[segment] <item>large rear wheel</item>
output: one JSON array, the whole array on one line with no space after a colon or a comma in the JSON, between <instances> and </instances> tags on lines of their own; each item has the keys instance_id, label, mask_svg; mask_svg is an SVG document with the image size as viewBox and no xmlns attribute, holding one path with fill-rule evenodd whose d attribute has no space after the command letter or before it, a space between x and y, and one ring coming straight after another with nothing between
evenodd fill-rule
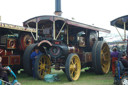
<instances>
[{"instance_id":1,"label":"large rear wheel","mask_svg":"<svg viewBox=\"0 0 128 85\"><path fill-rule=\"evenodd\" d=\"M36 44L32 44L28 46L25 51L23 57L23 65L24 69L27 74L32 75L32 63L30 57L32 53L34 50L34 48L38 45Z\"/></svg>"},{"instance_id":2,"label":"large rear wheel","mask_svg":"<svg viewBox=\"0 0 128 85\"><path fill-rule=\"evenodd\" d=\"M50 74L51 70L51 63L50 58L46 55L42 54L38 56L35 62L35 64L34 68L36 77L41 80L42 79L44 79L44 77L46 74Z\"/></svg>"},{"instance_id":3,"label":"large rear wheel","mask_svg":"<svg viewBox=\"0 0 128 85\"><path fill-rule=\"evenodd\" d=\"M95 42L95 43L92 50L92 58L93 56L92 61L93 64L92 64L94 68L96 73L99 74L105 74L109 72L110 66L110 52L109 47L107 43L103 41L99 41Z\"/></svg>"},{"instance_id":4,"label":"large rear wheel","mask_svg":"<svg viewBox=\"0 0 128 85\"><path fill-rule=\"evenodd\" d=\"M69 55L66 61L65 69L68 80L71 81L78 80L80 75L81 69L81 65L80 60L77 54L73 53L69 54Z\"/></svg>"}]
</instances>

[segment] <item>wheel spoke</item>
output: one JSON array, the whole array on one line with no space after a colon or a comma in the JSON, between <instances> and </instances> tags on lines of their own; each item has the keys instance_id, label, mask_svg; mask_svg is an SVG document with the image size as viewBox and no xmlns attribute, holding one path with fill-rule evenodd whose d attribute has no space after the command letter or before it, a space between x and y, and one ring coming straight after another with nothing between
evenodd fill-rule
<instances>
[{"instance_id":1,"label":"wheel spoke","mask_svg":"<svg viewBox=\"0 0 128 85\"><path fill-rule=\"evenodd\" d=\"M107 51L106 50L106 46L102 48L103 52Z\"/></svg>"},{"instance_id":2,"label":"wheel spoke","mask_svg":"<svg viewBox=\"0 0 128 85\"><path fill-rule=\"evenodd\" d=\"M74 57L73 60L74 65L76 61Z\"/></svg>"},{"instance_id":3,"label":"wheel spoke","mask_svg":"<svg viewBox=\"0 0 128 85\"><path fill-rule=\"evenodd\" d=\"M73 72L72 70L70 74L71 76L73 79Z\"/></svg>"},{"instance_id":4,"label":"wheel spoke","mask_svg":"<svg viewBox=\"0 0 128 85\"><path fill-rule=\"evenodd\" d=\"M39 72L41 76L43 75L44 71L45 70L42 70Z\"/></svg>"},{"instance_id":5,"label":"wheel spoke","mask_svg":"<svg viewBox=\"0 0 128 85\"><path fill-rule=\"evenodd\" d=\"M42 69L38 68L39 73Z\"/></svg>"},{"instance_id":6,"label":"wheel spoke","mask_svg":"<svg viewBox=\"0 0 128 85\"><path fill-rule=\"evenodd\" d=\"M40 59L39 64L42 64L42 61Z\"/></svg>"},{"instance_id":7,"label":"wheel spoke","mask_svg":"<svg viewBox=\"0 0 128 85\"><path fill-rule=\"evenodd\" d=\"M70 69L73 70L74 69L74 65L70 65Z\"/></svg>"},{"instance_id":8,"label":"wheel spoke","mask_svg":"<svg viewBox=\"0 0 128 85\"><path fill-rule=\"evenodd\" d=\"M71 64L73 64L73 60L72 59Z\"/></svg>"},{"instance_id":9,"label":"wheel spoke","mask_svg":"<svg viewBox=\"0 0 128 85\"><path fill-rule=\"evenodd\" d=\"M78 62L76 59L74 63L76 65Z\"/></svg>"},{"instance_id":10,"label":"wheel spoke","mask_svg":"<svg viewBox=\"0 0 128 85\"><path fill-rule=\"evenodd\" d=\"M45 70L43 70L42 73L41 77L42 76L43 79L45 75Z\"/></svg>"}]
</instances>

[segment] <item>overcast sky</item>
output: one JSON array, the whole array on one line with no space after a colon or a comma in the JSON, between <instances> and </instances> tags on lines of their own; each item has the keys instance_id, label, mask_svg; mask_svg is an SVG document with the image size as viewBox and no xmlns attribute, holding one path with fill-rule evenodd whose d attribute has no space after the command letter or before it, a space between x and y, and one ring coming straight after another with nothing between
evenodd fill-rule
<instances>
[{"instance_id":1,"label":"overcast sky","mask_svg":"<svg viewBox=\"0 0 128 85\"><path fill-rule=\"evenodd\" d=\"M118 17L123 16L128 14L128 0L61 0L62 8L62 13L63 11L62 17L64 17L70 19L75 18L75 21L78 21L87 24L91 25L94 24L94 26L95 26L107 29L114 31L116 29L110 25L110 21ZM55 7L55 0L0 0L0 16L2 17L2 21L1 22L13 24L17 25L21 25L22 27L22 22L28 19L36 16L45 15L54 15ZM116 30L115 32L117 33ZM112 30L113 28L114 30Z\"/></svg>"}]
</instances>

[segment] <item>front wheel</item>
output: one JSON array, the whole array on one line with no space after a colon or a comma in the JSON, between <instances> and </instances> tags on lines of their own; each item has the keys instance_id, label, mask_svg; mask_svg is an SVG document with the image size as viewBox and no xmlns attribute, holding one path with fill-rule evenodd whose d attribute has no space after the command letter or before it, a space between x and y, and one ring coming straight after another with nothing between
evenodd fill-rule
<instances>
[{"instance_id":1,"label":"front wheel","mask_svg":"<svg viewBox=\"0 0 128 85\"><path fill-rule=\"evenodd\" d=\"M46 55L42 54L38 56L35 62L35 64L34 69L36 78L41 80L45 78L43 77L47 74L50 74L51 70L51 63L50 58Z\"/></svg>"},{"instance_id":2,"label":"front wheel","mask_svg":"<svg viewBox=\"0 0 128 85\"><path fill-rule=\"evenodd\" d=\"M81 65L80 60L77 54L73 53L69 54L69 55L66 61L65 69L67 77L69 81L73 81L78 80L80 75L81 69Z\"/></svg>"}]
</instances>

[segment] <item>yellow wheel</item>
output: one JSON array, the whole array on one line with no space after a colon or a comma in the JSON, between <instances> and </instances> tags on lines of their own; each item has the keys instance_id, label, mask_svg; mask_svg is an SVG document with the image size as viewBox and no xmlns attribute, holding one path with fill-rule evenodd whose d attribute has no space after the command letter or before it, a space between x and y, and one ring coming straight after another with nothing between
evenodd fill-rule
<instances>
[{"instance_id":1,"label":"yellow wheel","mask_svg":"<svg viewBox=\"0 0 128 85\"><path fill-rule=\"evenodd\" d=\"M81 69L81 63L79 58L77 54L73 53L71 55L70 53L66 61L65 69L68 80L71 81L78 80L80 75Z\"/></svg>"},{"instance_id":2,"label":"yellow wheel","mask_svg":"<svg viewBox=\"0 0 128 85\"><path fill-rule=\"evenodd\" d=\"M106 42L100 41L96 41L98 42L95 42L92 52L92 60L93 66L95 70L96 73L101 74L105 74L109 72L110 66L110 52L109 47Z\"/></svg>"},{"instance_id":3,"label":"yellow wheel","mask_svg":"<svg viewBox=\"0 0 128 85\"><path fill-rule=\"evenodd\" d=\"M103 73L108 73L110 68L110 51L108 46L107 43L104 43L101 49L101 55L100 53L101 59L100 60L101 62Z\"/></svg>"},{"instance_id":4,"label":"yellow wheel","mask_svg":"<svg viewBox=\"0 0 128 85\"><path fill-rule=\"evenodd\" d=\"M38 56L35 62L35 67L34 68L36 77L39 79L44 79L44 77L46 74L50 74L51 70L51 63L50 58L46 55L42 54Z\"/></svg>"}]
</instances>

